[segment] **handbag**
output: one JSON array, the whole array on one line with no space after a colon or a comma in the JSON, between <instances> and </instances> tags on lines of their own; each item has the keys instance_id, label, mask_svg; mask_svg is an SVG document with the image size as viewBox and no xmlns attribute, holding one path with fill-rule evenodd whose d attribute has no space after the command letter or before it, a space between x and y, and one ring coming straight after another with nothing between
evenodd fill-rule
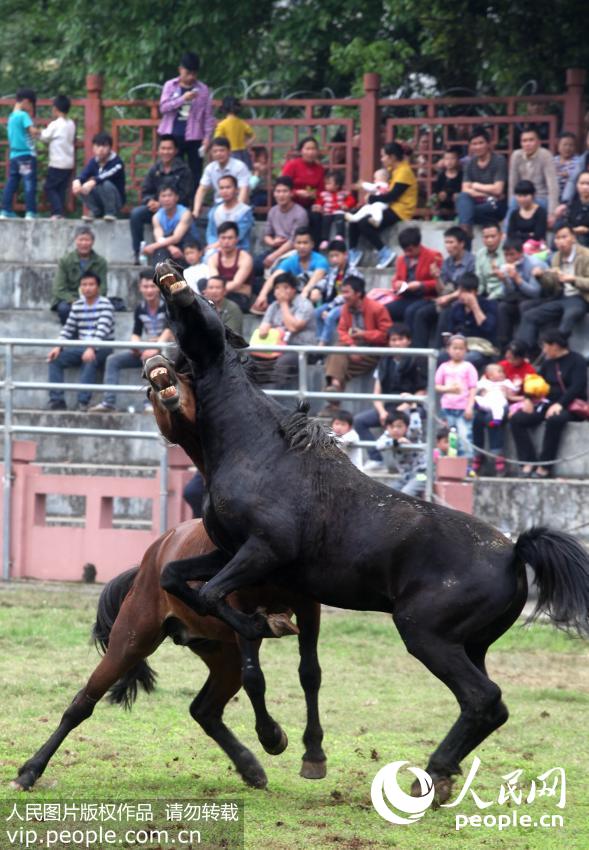
<instances>
[{"instance_id":1,"label":"handbag","mask_svg":"<svg viewBox=\"0 0 589 850\"><path fill-rule=\"evenodd\" d=\"M256 328L252 334L249 344L251 347L268 346L277 346L286 345L285 334L283 329L276 327L269 330L267 336L261 338L259 334L259 328ZM265 352L263 351L255 351L252 356L263 359L275 359L280 356L280 352L272 351Z\"/></svg>"},{"instance_id":2,"label":"handbag","mask_svg":"<svg viewBox=\"0 0 589 850\"><path fill-rule=\"evenodd\" d=\"M570 402L567 408L568 412L574 415L581 420L589 420L589 403L586 399L576 398ZM565 392L565 388L558 362L555 366L558 382L563 393Z\"/></svg>"}]
</instances>

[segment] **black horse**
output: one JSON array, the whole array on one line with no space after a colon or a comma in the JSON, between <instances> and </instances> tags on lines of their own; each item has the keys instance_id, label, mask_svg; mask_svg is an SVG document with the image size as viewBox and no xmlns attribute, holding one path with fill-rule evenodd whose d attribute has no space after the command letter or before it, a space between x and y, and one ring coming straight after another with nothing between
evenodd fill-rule
<instances>
[{"instance_id":1,"label":"black horse","mask_svg":"<svg viewBox=\"0 0 589 850\"><path fill-rule=\"evenodd\" d=\"M532 566L540 593L535 614L545 611L557 625L589 635L589 556L572 536L544 528L533 528L520 535L515 545L489 525L470 516L391 491L358 471L322 428L300 411L290 415L260 390L250 378L244 353L226 341L223 326L211 304L191 291L174 265L162 262L156 269L155 280L166 300L178 344L191 363L199 407L197 419L209 494L204 513L205 528L215 544L232 558L216 575L216 566L204 557L169 563L162 573L163 587L199 612L218 615L244 636L253 639L270 634L265 620L234 610L224 599L231 590L269 580L291 586L321 602L344 608L390 612L408 650L453 691L461 709L458 719L430 758L427 769L436 784L439 800L447 799L461 761L509 717L498 686L486 675L485 658L489 646L517 620L527 598L526 563ZM210 579L198 592L189 588L187 580Z\"/></svg>"}]
</instances>

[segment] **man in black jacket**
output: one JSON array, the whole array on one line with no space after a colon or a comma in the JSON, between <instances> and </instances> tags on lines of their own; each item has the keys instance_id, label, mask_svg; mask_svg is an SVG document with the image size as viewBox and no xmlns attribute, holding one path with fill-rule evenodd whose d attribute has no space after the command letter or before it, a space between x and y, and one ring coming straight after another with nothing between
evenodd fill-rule
<instances>
[{"instance_id":1,"label":"man in black jacket","mask_svg":"<svg viewBox=\"0 0 589 850\"><path fill-rule=\"evenodd\" d=\"M560 441L564 428L569 421L582 418L576 413L569 410L571 403L578 399L587 400L587 366L585 360L581 354L569 350L567 336L557 329L545 330L541 337L543 352L546 358L540 369L540 373L550 387L545 404L534 404L529 400L524 401L524 407L510 418L510 422L519 460L526 462L522 469L522 476L546 479L552 474L554 467L542 465L556 459ZM528 430L536 427L544 421L545 425L541 452L538 458Z\"/></svg>"},{"instance_id":2,"label":"man in black jacket","mask_svg":"<svg viewBox=\"0 0 589 850\"><path fill-rule=\"evenodd\" d=\"M158 196L160 189L165 180L166 185L174 184L179 196L179 203L191 209L193 200L194 188L192 175L189 167L178 155L178 149L173 136L169 135L162 135L159 140L158 149L158 158L145 177L142 186L142 204L131 211L130 224L135 265L139 264L139 254L145 224L150 224L154 214L159 208Z\"/></svg>"},{"instance_id":3,"label":"man in black jacket","mask_svg":"<svg viewBox=\"0 0 589 850\"><path fill-rule=\"evenodd\" d=\"M414 394L427 388L427 380L425 362L420 358L387 356L381 358L375 372L374 394ZM354 427L361 440L373 440L371 429L384 425L387 415L396 409L399 403L378 401L373 402L373 407L357 414L354 418ZM401 323L396 323L389 330L389 346L393 348L411 348L411 333L409 327ZM385 467L381 453L372 447L368 452L369 459L364 466L364 470L376 470Z\"/></svg>"}]
</instances>

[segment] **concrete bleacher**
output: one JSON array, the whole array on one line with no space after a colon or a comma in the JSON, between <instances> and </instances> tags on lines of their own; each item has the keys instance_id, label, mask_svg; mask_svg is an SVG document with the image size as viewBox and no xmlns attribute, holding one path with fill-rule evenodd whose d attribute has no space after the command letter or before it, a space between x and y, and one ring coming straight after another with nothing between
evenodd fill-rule
<instances>
[{"instance_id":1,"label":"concrete bleacher","mask_svg":"<svg viewBox=\"0 0 589 850\"><path fill-rule=\"evenodd\" d=\"M51 221L45 218L31 221L18 219L3 221L0 226L0 337L56 339L61 329L57 316L49 310L52 284L59 258L72 249L74 230L81 222L74 220ZM128 312L116 312L116 339L125 340L131 333L132 312L138 297L136 284L138 268L131 264L131 248L128 221L122 220L112 223L96 222L93 227L96 237L95 250L107 259L109 265L107 295L123 298ZM153 421L140 414L123 413L99 419L85 414L56 414L43 411L47 401L47 391L19 390L15 393L16 416L22 423L37 424L90 424L95 427L154 429ZM53 460L62 458L68 462L89 462L88 451L96 451L96 440L47 436L41 441L40 460ZM130 449L128 444L115 445L115 440L99 440L99 450L120 463L157 464L158 448L152 441L139 441ZM15 348L14 375L15 380L45 380L47 373L46 359L47 348ZM589 436L589 424L570 424L566 431L560 456L567 457L582 453ZM443 233L446 223L420 222L424 244L443 251ZM589 477L589 459L583 458L560 466L557 470L560 475ZM379 271L367 265L363 269L369 287L387 287L391 277L391 269ZM572 347L589 355L589 320L575 331ZM143 396L124 392L118 396L118 407L124 411L131 406L141 409ZM308 377L309 389L322 389L322 366L310 366ZM142 383L139 375L131 369L121 372L121 383L136 386ZM370 391L372 383L370 376L355 381L349 388L359 392ZM249 315L246 319L245 334L248 338L259 319ZM398 250L398 231L393 231L390 242ZM78 369L66 373L66 380L77 380ZM65 395L69 405L73 406L76 394L70 392ZM4 357L0 352L0 380L4 375ZM361 407L360 401L347 404L354 412ZM256 223L256 242L260 238L262 224ZM364 255L369 263L374 259L369 248ZM474 249L480 247L480 235L476 235ZM316 401L312 408L315 413L322 404ZM508 442L508 454L514 454Z\"/></svg>"}]
</instances>

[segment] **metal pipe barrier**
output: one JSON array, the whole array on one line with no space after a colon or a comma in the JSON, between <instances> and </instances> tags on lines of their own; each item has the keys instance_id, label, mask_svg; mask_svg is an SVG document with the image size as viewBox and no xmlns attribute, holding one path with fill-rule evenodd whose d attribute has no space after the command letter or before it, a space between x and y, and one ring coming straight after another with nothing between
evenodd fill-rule
<instances>
[{"instance_id":1,"label":"metal pipe barrier","mask_svg":"<svg viewBox=\"0 0 589 850\"><path fill-rule=\"evenodd\" d=\"M279 398L376 401L388 402L413 401L426 404L427 410L425 444L412 444L409 448L426 448L426 499L431 501L433 497L435 422L435 374L438 352L434 349L407 349L384 347L359 347L306 345L289 347L298 353L298 388L290 390L264 390L267 394ZM48 381L14 381L14 347L81 347L85 340L0 338L0 345L5 351L5 376L0 386L4 396L4 422L2 428L4 438L3 457L2 525L3 533L2 556L2 580L10 580L12 464L12 443L14 434L62 434L66 435L158 440L161 445L159 466L160 474L160 501L159 524L161 534L167 529L168 497L168 462L167 443L158 432L93 428L77 428L23 425L14 425L13 393L20 389L46 390L57 387L64 390L86 390L121 393L144 393L144 386L69 383L54 384ZM426 357L428 362L428 382L426 396L390 394L310 391L307 384L308 355L338 354L379 356ZM156 348L165 352L175 348L175 343L134 343L130 346L129 341L108 341L92 340L92 348L133 349L143 350ZM285 352L285 346L249 347L248 352ZM358 445L362 447L374 446L374 442L361 441Z\"/></svg>"}]
</instances>

